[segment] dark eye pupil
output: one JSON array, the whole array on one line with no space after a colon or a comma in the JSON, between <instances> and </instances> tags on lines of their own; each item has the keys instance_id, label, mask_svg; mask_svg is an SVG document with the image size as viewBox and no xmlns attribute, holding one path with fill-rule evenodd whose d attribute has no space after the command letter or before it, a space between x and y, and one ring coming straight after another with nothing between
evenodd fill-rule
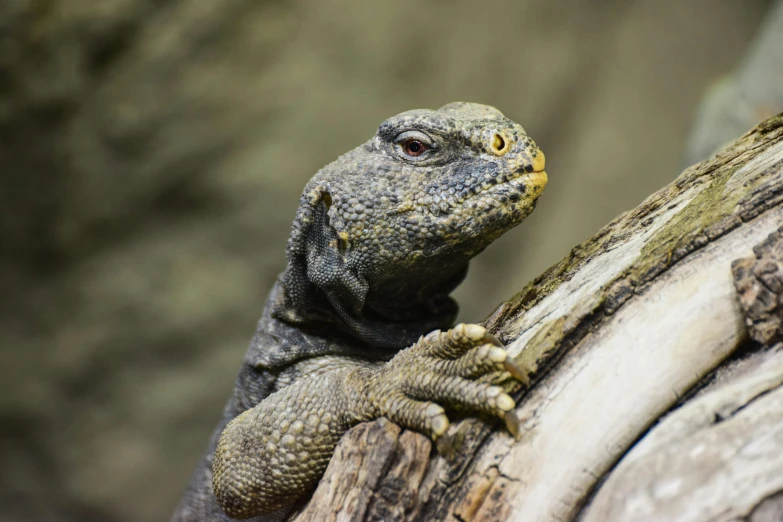
<instances>
[{"instance_id":1,"label":"dark eye pupil","mask_svg":"<svg viewBox=\"0 0 783 522\"><path fill-rule=\"evenodd\" d=\"M406 155L410 157L416 157L420 156L430 149L428 145L417 139L409 139L401 144L402 152Z\"/></svg>"}]
</instances>

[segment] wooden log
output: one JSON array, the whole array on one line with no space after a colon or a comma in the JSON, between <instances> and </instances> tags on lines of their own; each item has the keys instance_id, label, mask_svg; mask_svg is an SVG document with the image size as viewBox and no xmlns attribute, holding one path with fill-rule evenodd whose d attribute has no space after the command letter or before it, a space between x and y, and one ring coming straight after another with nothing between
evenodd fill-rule
<instances>
[{"instance_id":1,"label":"wooden log","mask_svg":"<svg viewBox=\"0 0 783 522\"><path fill-rule=\"evenodd\" d=\"M764 122L713 157L690 168L635 209L620 216L497 309L485 322L519 361L536 371L532 388L516 393L523 434L515 441L493 421L467 418L453 426L460 447L452 460L438 455L424 436L400 430L384 420L357 426L343 438L315 495L293 519L299 521L430 520L459 521L674 520L672 512L686 520L734 520L743 516L772 516L783 503L783 423L783 359L778 351L755 354L758 360L697 396L693 393L741 348L750 345L744 307L754 300L748 292L742 305L735 289L731 262L748 256L783 224L783 113ZM742 460L727 460L724 455L741 434L755 448ZM699 461L699 474L686 464L691 457ZM679 408L650 432L650 428L675 407ZM715 415L728 415L730 422L715 422ZM722 464L720 476L708 472Z\"/></svg>"}]
</instances>

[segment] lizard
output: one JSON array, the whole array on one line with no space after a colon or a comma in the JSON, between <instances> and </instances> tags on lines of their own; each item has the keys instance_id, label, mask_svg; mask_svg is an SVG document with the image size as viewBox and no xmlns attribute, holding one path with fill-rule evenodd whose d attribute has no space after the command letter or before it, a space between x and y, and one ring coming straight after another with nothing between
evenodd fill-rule
<instances>
[{"instance_id":1,"label":"lizard","mask_svg":"<svg viewBox=\"0 0 783 522\"><path fill-rule=\"evenodd\" d=\"M459 307L449 293L465 278L470 260L532 212L547 182L544 155L522 127L491 106L455 101L436 110L410 110L385 120L370 140L318 171L305 186L286 247L287 266L272 288L241 367L234 390L207 450L174 514L173 521L202 522L252 518L255 522L283 521L298 502L315 488L344 432L361 422L384 417L406 428L425 433L448 449L449 420L444 407L502 418L513 435L519 430L514 401L498 381L527 381L527 373L508 355L501 343L478 324L454 324Z\"/></svg>"}]
</instances>

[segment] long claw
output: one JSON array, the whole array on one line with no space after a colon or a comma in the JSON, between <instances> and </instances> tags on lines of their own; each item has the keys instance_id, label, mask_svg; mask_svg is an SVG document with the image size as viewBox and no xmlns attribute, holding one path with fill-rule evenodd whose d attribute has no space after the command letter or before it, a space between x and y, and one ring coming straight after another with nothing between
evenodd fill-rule
<instances>
[{"instance_id":1,"label":"long claw","mask_svg":"<svg viewBox=\"0 0 783 522\"><path fill-rule=\"evenodd\" d=\"M529 379L528 372L523 369L513 358L509 357L503 362L504 369L510 373L512 377L521 383L526 387L529 386Z\"/></svg>"},{"instance_id":2,"label":"long claw","mask_svg":"<svg viewBox=\"0 0 783 522\"><path fill-rule=\"evenodd\" d=\"M505 423L508 430L511 433L515 440L519 440L520 432L520 425L519 420L516 414L515 410L511 410L505 413L504 418Z\"/></svg>"},{"instance_id":3,"label":"long claw","mask_svg":"<svg viewBox=\"0 0 783 522\"><path fill-rule=\"evenodd\" d=\"M491 344L498 347L503 347L503 345L497 337L492 334L488 332L486 332L483 337L482 339L482 343L485 344Z\"/></svg>"}]
</instances>

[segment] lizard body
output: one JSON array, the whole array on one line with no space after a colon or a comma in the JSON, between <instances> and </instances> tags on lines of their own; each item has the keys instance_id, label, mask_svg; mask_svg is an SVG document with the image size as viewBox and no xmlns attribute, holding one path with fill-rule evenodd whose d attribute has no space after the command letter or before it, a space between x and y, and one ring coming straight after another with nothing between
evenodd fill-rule
<instances>
[{"instance_id":1,"label":"lizard body","mask_svg":"<svg viewBox=\"0 0 783 522\"><path fill-rule=\"evenodd\" d=\"M372 139L320 170L304 188L287 248L288 265L271 292L222 419L174 517L175 521L201 522L242 518L266 522L285 519L294 504L316 486L341 436L354 424L381 416L444 441L449 423L442 405L499 416L513 432L517 427L513 401L500 387L481 377L494 374L524 380L526 376L491 335L478 325L460 325L446 332L456 317L457 305L448 295L465 277L469 260L500 235L521 222L532 211L547 181L543 155L521 127L490 106L457 102L438 110L411 110L386 120Z\"/></svg>"}]
</instances>

